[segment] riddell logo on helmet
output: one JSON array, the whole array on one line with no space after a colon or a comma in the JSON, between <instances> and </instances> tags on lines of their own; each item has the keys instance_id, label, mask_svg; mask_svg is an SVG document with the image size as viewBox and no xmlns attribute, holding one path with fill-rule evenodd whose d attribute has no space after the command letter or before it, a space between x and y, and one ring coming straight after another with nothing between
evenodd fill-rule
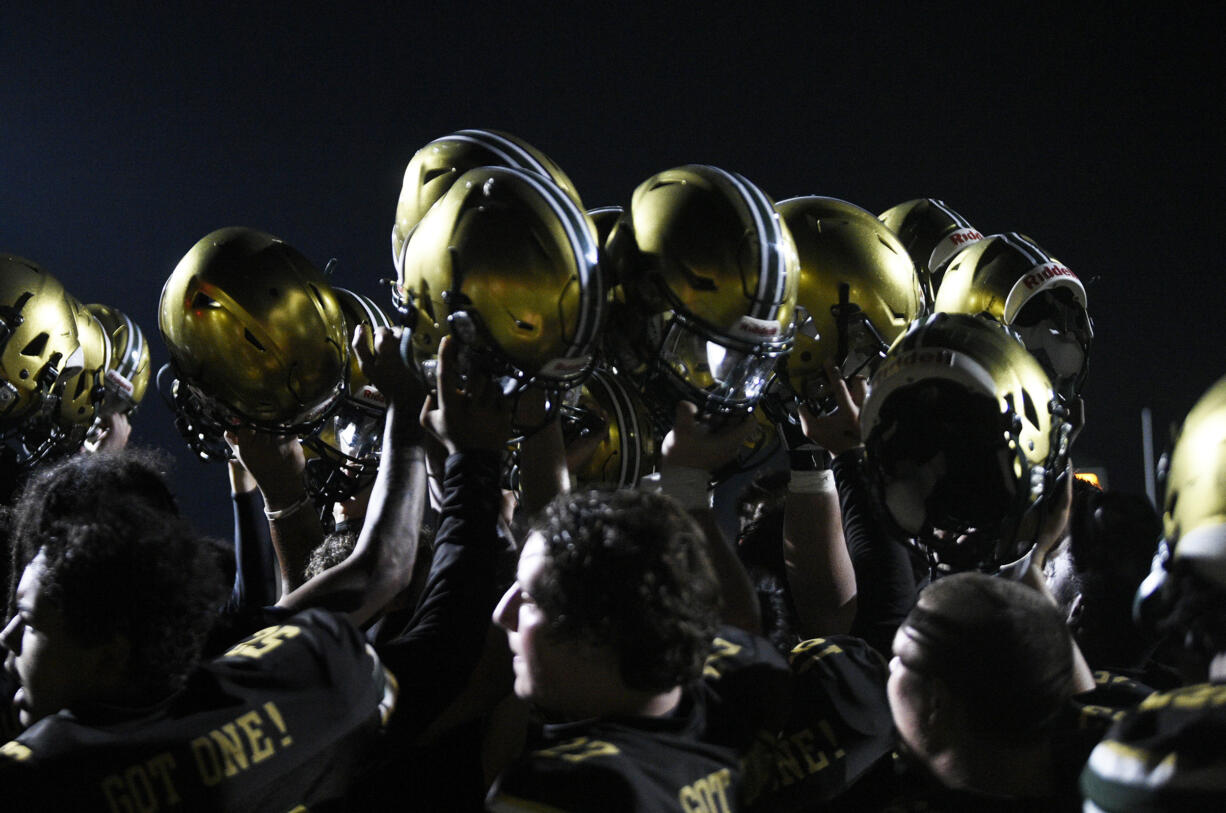
<instances>
[{"instance_id":1,"label":"riddell logo on helmet","mask_svg":"<svg viewBox=\"0 0 1226 813\"><path fill-rule=\"evenodd\" d=\"M782 330L776 321L758 319L744 315L729 331L732 337L749 341L766 340L777 338Z\"/></svg>"},{"instance_id":2,"label":"riddell logo on helmet","mask_svg":"<svg viewBox=\"0 0 1226 813\"><path fill-rule=\"evenodd\" d=\"M920 349L902 354L884 363L878 372L876 378L880 381L905 370L919 365L953 367L955 362L955 355L952 351L945 349Z\"/></svg>"},{"instance_id":3,"label":"riddell logo on helmet","mask_svg":"<svg viewBox=\"0 0 1226 813\"><path fill-rule=\"evenodd\" d=\"M953 245L957 246L978 241L983 239L983 235L979 232L973 229L963 229L952 233L948 238Z\"/></svg>"},{"instance_id":4,"label":"riddell logo on helmet","mask_svg":"<svg viewBox=\"0 0 1226 813\"><path fill-rule=\"evenodd\" d=\"M387 400L385 396L372 386L364 385L357 395L357 400L377 406L387 406Z\"/></svg>"},{"instance_id":5,"label":"riddell logo on helmet","mask_svg":"<svg viewBox=\"0 0 1226 813\"><path fill-rule=\"evenodd\" d=\"M126 394L131 395L134 389L132 382L114 370L107 370L105 376L106 381L113 385Z\"/></svg>"},{"instance_id":6,"label":"riddell logo on helmet","mask_svg":"<svg viewBox=\"0 0 1226 813\"><path fill-rule=\"evenodd\" d=\"M1047 280L1062 276L1077 278L1075 274L1068 268L1058 263L1050 263L1042 266L1033 271L1021 280L1027 290L1033 290Z\"/></svg>"}]
</instances>

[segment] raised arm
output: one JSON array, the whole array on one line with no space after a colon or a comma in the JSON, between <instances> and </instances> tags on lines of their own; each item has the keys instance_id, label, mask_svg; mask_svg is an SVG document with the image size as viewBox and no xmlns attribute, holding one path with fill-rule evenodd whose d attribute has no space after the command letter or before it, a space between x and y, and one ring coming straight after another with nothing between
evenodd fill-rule
<instances>
[{"instance_id":1,"label":"raised arm","mask_svg":"<svg viewBox=\"0 0 1226 813\"><path fill-rule=\"evenodd\" d=\"M722 589L725 623L756 633L761 630L761 612L753 584L735 551L720 529L710 503L708 487L712 472L722 468L733 460L755 427L752 417L715 430L697 420L697 406L687 401L678 404L674 426L662 443L660 485L664 493L678 500L704 531L708 552Z\"/></svg>"},{"instance_id":2,"label":"raised arm","mask_svg":"<svg viewBox=\"0 0 1226 813\"><path fill-rule=\"evenodd\" d=\"M238 428L227 432L225 437L241 467L253 478L263 498L269 534L281 571L282 597L305 582L305 569L312 550L323 541L324 531L307 492L304 477L305 457L299 438L291 436L278 436L252 429Z\"/></svg>"},{"instance_id":3,"label":"raised arm","mask_svg":"<svg viewBox=\"0 0 1226 813\"><path fill-rule=\"evenodd\" d=\"M800 436L800 444L789 435L791 470L784 510L783 537L783 560L801 634L805 639L850 632L857 608L856 578L844 536L842 515L834 475L829 466L829 452L817 438L831 442L822 435L828 419L815 416L801 406L801 431L788 430Z\"/></svg>"},{"instance_id":4,"label":"raised arm","mask_svg":"<svg viewBox=\"0 0 1226 813\"><path fill-rule=\"evenodd\" d=\"M427 486L419 413L427 390L415 369L405 362L400 353L400 337L386 328L377 329L372 342L365 325L356 331L352 347L367 378L389 400L378 474L373 485L367 516L353 553L339 564L320 574L282 598L278 606L295 611L309 607L320 606L347 614L359 626L368 622L410 582Z\"/></svg>"},{"instance_id":5,"label":"raised arm","mask_svg":"<svg viewBox=\"0 0 1226 813\"><path fill-rule=\"evenodd\" d=\"M510 431L510 410L492 383L471 378L462 387L455 374L455 344L445 338L439 356L437 400L432 396L422 419L448 450L443 481L443 501L433 560L417 609L401 635L379 645L379 653L400 683L402 696L414 699L400 707L393 724L399 743L415 739L460 692L481 655L497 594L495 580L499 554L507 549L497 531L501 494L499 486L502 454Z\"/></svg>"},{"instance_id":6,"label":"raised arm","mask_svg":"<svg viewBox=\"0 0 1226 813\"><path fill-rule=\"evenodd\" d=\"M888 654L895 631L914 603L916 595L913 572L906 548L888 532L873 503L863 469L863 454L859 418L859 407L867 393L863 379L854 379L850 388L833 366L828 364L826 372L838 404L836 411L828 416L816 416L803 407L800 413L805 434L833 454L832 469L841 509L843 536L854 576L850 585L855 597L855 612L851 633L865 639L881 652ZM836 592L847 590L846 573L842 572Z\"/></svg>"}]
</instances>

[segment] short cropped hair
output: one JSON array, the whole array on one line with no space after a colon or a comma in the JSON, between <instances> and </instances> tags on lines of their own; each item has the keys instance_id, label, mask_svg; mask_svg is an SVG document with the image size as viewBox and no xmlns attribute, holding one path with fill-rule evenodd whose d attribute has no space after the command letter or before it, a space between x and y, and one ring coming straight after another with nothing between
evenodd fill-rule
<instances>
[{"instance_id":1,"label":"short cropped hair","mask_svg":"<svg viewBox=\"0 0 1226 813\"><path fill-rule=\"evenodd\" d=\"M719 623L720 597L716 576L705 549L703 532L675 502L664 496L641 491L621 490L565 494L548 505L534 530L544 537L547 564L533 586L533 598L551 621L550 632L558 639L611 647L619 655L622 680L632 689L661 692L698 678Z\"/></svg>"},{"instance_id":2,"label":"short cropped hair","mask_svg":"<svg viewBox=\"0 0 1226 813\"><path fill-rule=\"evenodd\" d=\"M970 708L974 733L994 740L1029 741L1046 736L1073 693L1073 666L1071 640L1063 619L1048 599L1033 589L1005 578L965 572L942 578L925 588L901 628L918 647L900 656L908 669L940 680Z\"/></svg>"},{"instance_id":3,"label":"short cropped hair","mask_svg":"<svg viewBox=\"0 0 1226 813\"><path fill-rule=\"evenodd\" d=\"M127 450L75 456L39 472L27 482L14 511L14 556L15 578L41 550L47 564L41 580L41 595L60 609L68 633L83 643L96 643L117 634L130 641L129 675L135 688L159 695L178 687L196 662L226 592L222 566L223 546L198 534L180 517L154 456Z\"/></svg>"}]
</instances>

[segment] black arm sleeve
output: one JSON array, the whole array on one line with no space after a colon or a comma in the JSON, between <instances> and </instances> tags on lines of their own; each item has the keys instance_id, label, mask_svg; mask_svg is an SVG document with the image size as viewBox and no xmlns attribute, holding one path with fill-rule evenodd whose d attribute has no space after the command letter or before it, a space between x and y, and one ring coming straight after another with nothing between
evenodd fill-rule
<instances>
[{"instance_id":1,"label":"black arm sleeve","mask_svg":"<svg viewBox=\"0 0 1226 813\"><path fill-rule=\"evenodd\" d=\"M232 495L234 524L234 550L236 566L235 579L227 611L237 611L253 607L263 607L277 603L274 555L267 524L263 515L259 493L255 490Z\"/></svg>"},{"instance_id":2,"label":"black arm sleeve","mask_svg":"<svg viewBox=\"0 0 1226 813\"><path fill-rule=\"evenodd\" d=\"M499 484L500 458L497 453L463 452L447 458L444 477L444 494L433 562L416 611L403 633L378 647L378 653L399 683L401 700L392 721L392 732L398 744L411 742L460 693L480 656L496 599L495 576L497 552L502 546L496 527L501 499Z\"/></svg>"},{"instance_id":3,"label":"black arm sleeve","mask_svg":"<svg viewBox=\"0 0 1226 813\"><path fill-rule=\"evenodd\" d=\"M912 607L916 597L914 574L906 548L889 534L874 507L864 469L864 460L860 450L850 450L834 458L832 466L838 488L843 517L844 533L857 583L857 612L851 633L865 640L880 653L890 653L895 631Z\"/></svg>"}]
</instances>

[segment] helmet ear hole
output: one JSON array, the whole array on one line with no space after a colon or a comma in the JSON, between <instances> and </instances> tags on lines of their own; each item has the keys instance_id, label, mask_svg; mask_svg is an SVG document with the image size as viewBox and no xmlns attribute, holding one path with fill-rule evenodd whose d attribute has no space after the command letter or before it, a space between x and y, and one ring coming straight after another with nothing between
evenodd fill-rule
<instances>
[{"instance_id":1,"label":"helmet ear hole","mask_svg":"<svg viewBox=\"0 0 1226 813\"><path fill-rule=\"evenodd\" d=\"M22 350L23 355L35 357L39 357L43 354L49 339L48 333L43 332L30 341Z\"/></svg>"},{"instance_id":2,"label":"helmet ear hole","mask_svg":"<svg viewBox=\"0 0 1226 813\"><path fill-rule=\"evenodd\" d=\"M244 329L244 337L249 343L262 352L266 352L266 348L259 341L249 329Z\"/></svg>"},{"instance_id":3,"label":"helmet ear hole","mask_svg":"<svg viewBox=\"0 0 1226 813\"><path fill-rule=\"evenodd\" d=\"M1040 429L1039 417L1032 398L1027 390L1022 390L1023 402L1023 410L1027 419L1036 429Z\"/></svg>"},{"instance_id":4,"label":"helmet ear hole","mask_svg":"<svg viewBox=\"0 0 1226 813\"><path fill-rule=\"evenodd\" d=\"M191 307L198 310L209 309L215 309L220 307L220 303L216 300L201 291L196 293L193 298Z\"/></svg>"}]
</instances>

